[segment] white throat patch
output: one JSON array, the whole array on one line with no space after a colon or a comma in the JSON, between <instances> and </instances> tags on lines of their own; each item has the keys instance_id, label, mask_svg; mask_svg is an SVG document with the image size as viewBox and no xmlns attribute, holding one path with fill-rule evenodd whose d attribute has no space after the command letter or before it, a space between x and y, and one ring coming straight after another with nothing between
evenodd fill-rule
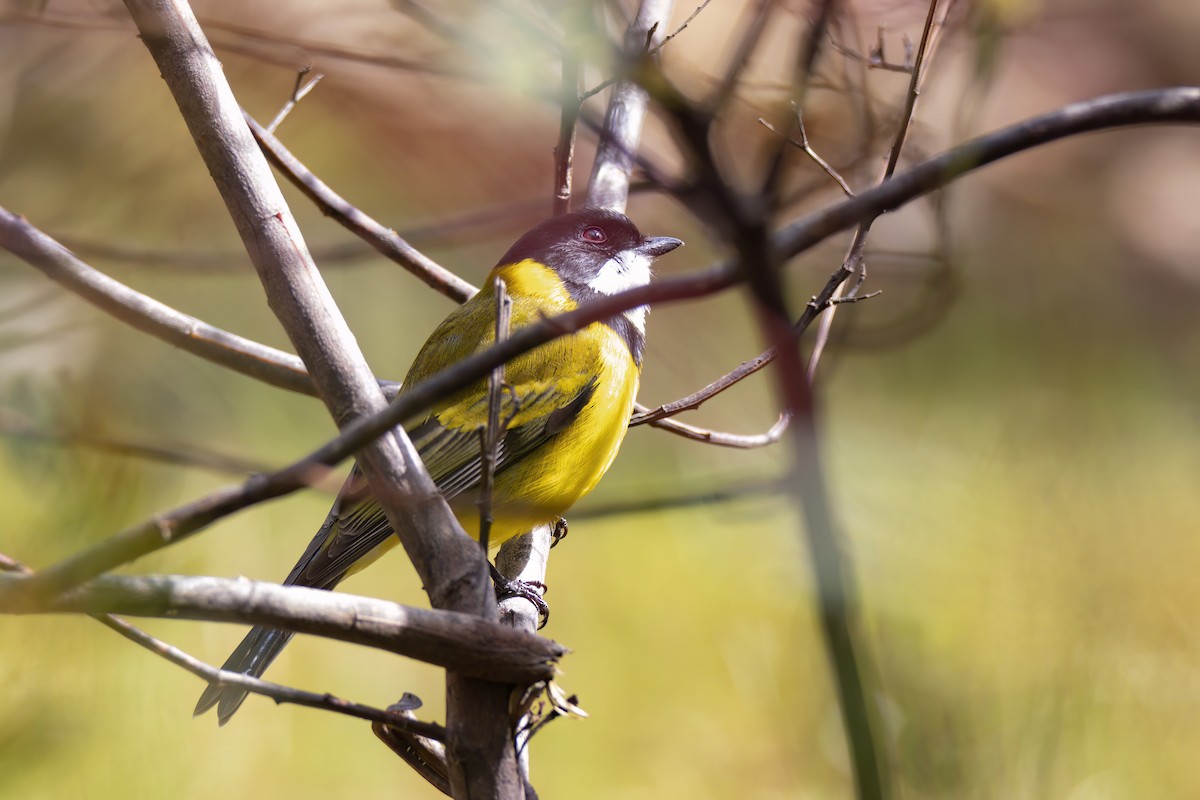
<instances>
[{"instance_id":1,"label":"white throat patch","mask_svg":"<svg viewBox=\"0 0 1200 800\"><path fill-rule=\"evenodd\" d=\"M625 290L647 285L650 281L651 273L650 269L651 259L646 256L627 250L619 253L603 265L597 274L587 285L599 294L612 295ZM645 321L649 308L643 305L626 311L625 315L640 333L645 334Z\"/></svg>"}]
</instances>

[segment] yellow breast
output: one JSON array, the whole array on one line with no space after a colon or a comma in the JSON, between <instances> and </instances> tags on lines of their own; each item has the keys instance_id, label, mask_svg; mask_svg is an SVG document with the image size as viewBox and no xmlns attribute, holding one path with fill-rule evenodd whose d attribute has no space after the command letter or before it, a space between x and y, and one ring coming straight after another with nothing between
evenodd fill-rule
<instances>
[{"instance_id":1,"label":"yellow breast","mask_svg":"<svg viewBox=\"0 0 1200 800\"><path fill-rule=\"evenodd\" d=\"M498 473L495 481L490 541L493 545L555 519L595 487L614 460L626 431L639 383L639 369L622 338L609 326L598 322L574 334L561 337L507 363L504 381L520 392L533 385L560 389L565 402L594 378L597 386L585 407L559 434ZM512 302L512 326L514 330L577 307L564 286L553 272L537 262L528 261L499 268L495 273L504 279ZM493 274L483 290L454 315L461 318L445 327L440 336L464 336L476 340L472 350L484 349L494 341L494 309ZM479 528L478 491L468 491L451 499L451 506L467 533L477 537ZM485 383L481 382L447 399L434 413L462 407L483 395ZM512 424L527 422L519 407ZM464 419L455 426L476 423Z\"/></svg>"}]
</instances>

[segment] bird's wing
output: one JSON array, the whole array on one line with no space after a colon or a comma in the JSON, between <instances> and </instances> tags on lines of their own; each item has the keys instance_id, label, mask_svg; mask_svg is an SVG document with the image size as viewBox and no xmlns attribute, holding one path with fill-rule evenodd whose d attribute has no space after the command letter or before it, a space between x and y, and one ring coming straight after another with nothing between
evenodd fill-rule
<instances>
[{"instance_id":1,"label":"bird's wing","mask_svg":"<svg viewBox=\"0 0 1200 800\"><path fill-rule=\"evenodd\" d=\"M340 581L352 567L393 534L389 521L369 490L365 477L356 464L323 525L285 583L330 588ZM500 416L506 430L497 449L495 473L499 474L563 431L584 409L598 386L595 376L564 381L536 381L505 387ZM478 486L482 470L480 431L487 421L488 401L484 396L443 409L408 432L438 488L448 500Z\"/></svg>"},{"instance_id":2,"label":"bird's wing","mask_svg":"<svg viewBox=\"0 0 1200 800\"><path fill-rule=\"evenodd\" d=\"M581 377L564 381L544 380L506 387L501 396L500 418L504 433L499 442L496 455L496 470L498 474L565 429L580 413L594 394L598 381L594 376L586 380ZM434 481L448 500L479 485L482 469L481 432L486 424L489 402L486 396L442 410L410 431L410 435Z\"/></svg>"}]
</instances>

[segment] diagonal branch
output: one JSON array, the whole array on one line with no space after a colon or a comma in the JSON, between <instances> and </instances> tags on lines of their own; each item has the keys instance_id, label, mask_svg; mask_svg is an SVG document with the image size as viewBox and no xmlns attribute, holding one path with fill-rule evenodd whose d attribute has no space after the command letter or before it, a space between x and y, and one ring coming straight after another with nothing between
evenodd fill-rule
<instances>
[{"instance_id":1,"label":"diagonal branch","mask_svg":"<svg viewBox=\"0 0 1200 800\"><path fill-rule=\"evenodd\" d=\"M384 408L383 398L348 328L314 266L286 203L251 135L235 98L189 7L181 0L130 0L126 5L176 101L264 285L269 303L311 374L318 391L339 426ZM363 451L366 469L374 494L389 514L435 603L442 604L465 589L470 593L485 590L465 575L473 574L477 553L440 497L403 432L396 431L392 438L380 438ZM463 576L466 583L450 589Z\"/></svg>"},{"instance_id":2,"label":"diagonal branch","mask_svg":"<svg viewBox=\"0 0 1200 800\"><path fill-rule=\"evenodd\" d=\"M770 239L782 261L799 255L834 234L935 191L962 176L1008 156L1078 134L1133 125L1180 123L1200 124L1200 87L1178 87L1109 95L1071 104L979 137L918 164L867 191L807 215L777 230ZM663 417L693 409L774 360L774 349L770 349L684 398L660 406L668 412L639 410L633 423L659 425L673 421ZM837 289L853 274L844 262L810 301L792 327L798 336L835 300ZM714 292L737 281L733 264L727 263L709 269L706 274ZM660 293L652 299L659 304L672 300L675 287L685 281L699 280L699 273L657 282Z\"/></svg>"},{"instance_id":3,"label":"diagonal branch","mask_svg":"<svg viewBox=\"0 0 1200 800\"><path fill-rule=\"evenodd\" d=\"M435 262L407 242L393 230L386 228L340 196L316 176L271 133L251 117L248 113L244 113L245 122L269 161L323 212L371 245L382 254L399 264L438 292L460 303L472 296L477 291L474 286Z\"/></svg>"},{"instance_id":4,"label":"diagonal branch","mask_svg":"<svg viewBox=\"0 0 1200 800\"><path fill-rule=\"evenodd\" d=\"M205 359L281 388L312 394L312 384L300 359L296 356L233 334L178 311L111 278L81 261L65 247L32 225L23 217L0 207L0 245L27 262L64 287L112 316L134 328Z\"/></svg>"},{"instance_id":5,"label":"diagonal branch","mask_svg":"<svg viewBox=\"0 0 1200 800\"><path fill-rule=\"evenodd\" d=\"M349 328L324 285L265 160L251 136L236 99L189 6L182 0L126 0L126 5L170 90L239 232L264 287L270 305L311 374L320 396L340 428L385 408L385 400ZM415 567L434 607L486 613L485 619L496 619L495 604L485 602L491 587L477 545L465 534L431 479L406 433L400 428L371 442L358 457L372 492ZM522 792L508 718L495 701L483 708L477 698L504 696L498 688L449 671L447 681L459 690L447 692L447 717L455 795L518 798Z\"/></svg>"}]
</instances>

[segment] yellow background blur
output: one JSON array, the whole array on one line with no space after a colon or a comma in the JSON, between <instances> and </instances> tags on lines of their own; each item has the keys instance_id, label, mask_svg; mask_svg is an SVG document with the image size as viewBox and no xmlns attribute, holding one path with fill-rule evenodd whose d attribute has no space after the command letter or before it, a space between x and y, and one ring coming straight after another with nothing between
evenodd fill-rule
<instances>
[{"instance_id":1,"label":"yellow background blur","mask_svg":"<svg viewBox=\"0 0 1200 800\"><path fill-rule=\"evenodd\" d=\"M959 182L946 195L953 273L895 252L921 252L933 242L928 204L883 218L874 233L870 284L885 294L839 312L834 346L821 367L824 453L863 597L887 752L905 798L1192 797L1200 795L1200 643L1198 639L1200 302L1200 130L1164 127L1094 135L1025 154ZM633 515L588 517L612 504L741 485L780 474L786 450L716 450L639 427L551 560L551 636L572 648L562 681L592 717L554 723L533 743L534 783L546 798L848 797L851 786L795 512L786 498L751 493L735 502ZM465 3L444 6L463 31L491 47L492 83L472 83L366 64L231 33L230 22L282 38L445 63L445 46L379 1L198 4L243 104L266 122L292 90L295 68L311 62L328 77L279 129L282 139L317 173L365 211L403 232L500 206L512 213L488 224L413 240L474 283L523 229L548 212L557 108L533 96L554 87L555 63L521 42L504 14ZM214 324L277 346L287 346L157 71L117 7L49 3L55 19L86 19L85 27L23 23L13 17L30 4L6 3L0 33L0 203L87 254L90 245L220 256L213 265L87 257L121 281ZM436 794L352 719L252 699L227 729L190 715L200 681L83 618L0 618L0 798L432 797ZM335 431L318 402L255 384L131 331L54 286L27 265L0 253L0 414L42 428L216 451L282 466ZM1174 0L984 3L991 16L947 40L922 101L911 155L1097 93L1197 82L1200 7ZM7 436L0 440L0 551L36 567L237 478ZM377 373L398 379L427 332L452 308L394 266L369 255L322 263L331 288ZM330 495L314 491L245 512L131 569L281 579L327 510ZM641 399L653 405L692 391L759 350L741 295L655 310ZM426 718L443 720L439 671L350 645L298 639L267 677L383 707L408 690L424 698ZM666 51L667 70L697 92L721 69L742 4L714 2ZM658 265L664 275L701 267L718 257L706 232L671 202L641 193L629 209L644 230L689 242ZM753 124L796 25L773 30L726 125L731 158L770 134ZM775 412L765 375L686 419L739 433L766 429ZM209 662L220 662L243 633L235 626L147 620L145 628ZM808 131L831 161L856 152L850 113L829 93L815 95ZM398 553L344 586L350 591L424 605L412 570ZM891 56L901 59L900 31L919 36L920 4L856 3L867 40L886 21ZM819 289L846 245L838 239L788 270L797 303ZM288 190L309 242L320 254L352 238ZM884 118L901 102L905 77L873 72L876 111ZM661 124L651 123L646 151L671 160ZM590 168L590 138L581 137L580 184ZM874 160L853 181L866 186Z\"/></svg>"}]
</instances>

